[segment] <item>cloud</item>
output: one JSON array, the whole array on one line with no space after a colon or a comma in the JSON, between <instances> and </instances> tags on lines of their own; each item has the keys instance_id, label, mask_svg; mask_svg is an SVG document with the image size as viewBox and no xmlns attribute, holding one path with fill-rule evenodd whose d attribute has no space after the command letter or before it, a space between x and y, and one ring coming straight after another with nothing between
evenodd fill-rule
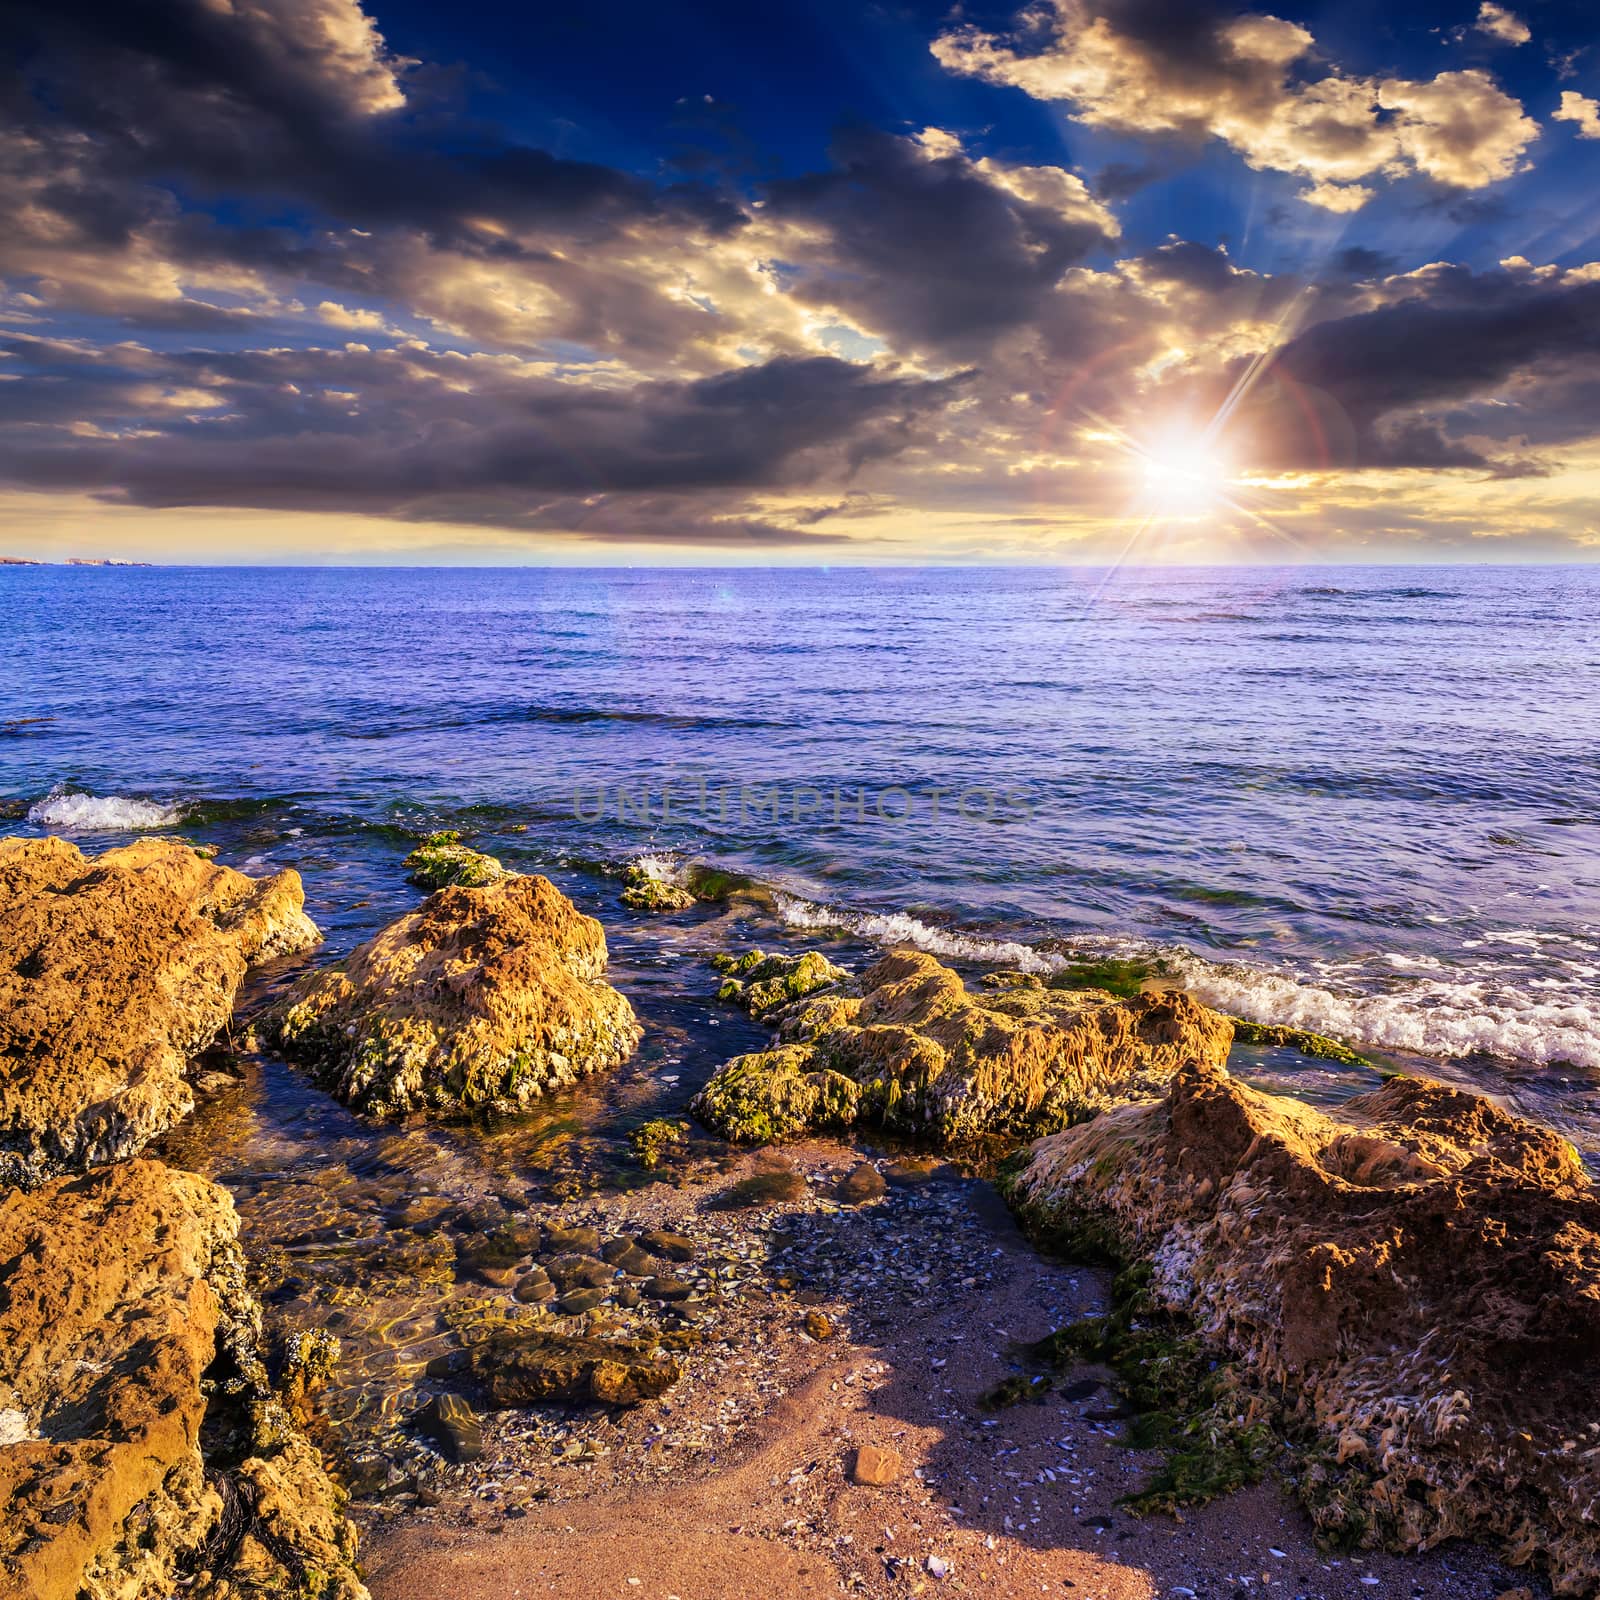
<instances>
[{"instance_id":1,"label":"cloud","mask_svg":"<svg viewBox=\"0 0 1600 1600\"><path fill-rule=\"evenodd\" d=\"M1558 109L1552 114L1555 120L1571 122L1577 126L1577 137L1584 139L1600 139L1600 101L1573 91L1563 91Z\"/></svg>"},{"instance_id":2,"label":"cloud","mask_svg":"<svg viewBox=\"0 0 1600 1600\"><path fill-rule=\"evenodd\" d=\"M1600 350L1600 269L1522 269L1516 264L1484 275L1453 267L1432 267L1385 281L1380 290L1391 303L1314 323L1277 351L1239 409L1236 430L1242 447L1261 466L1337 469L1491 467L1501 477L1526 472L1487 453L1493 444L1537 432L1540 413L1556 416L1570 430L1576 414L1567 387L1587 374ZM1497 405L1502 421L1480 408ZM1592 423L1578 423L1581 434L1593 434Z\"/></svg>"},{"instance_id":3,"label":"cloud","mask_svg":"<svg viewBox=\"0 0 1600 1600\"><path fill-rule=\"evenodd\" d=\"M784 262L783 286L803 304L822 307L911 347L961 354L975 352L1002 331L1034 318L1067 269L1118 237L1118 222L1079 177L1058 167L1025 165L968 156L957 138L937 128L904 138L869 129L854 129L835 140L832 170L770 185L762 215L765 249Z\"/></svg>"},{"instance_id":4,"label":"cloud","mask_svg":"<svg viewBox=\"0 0 1600 1600\"><path fill-rule=\"evenodd\" d=\"M1482 0L1474 27L1478 31L1508 45L1517 46L1528 42L1532 36L1528 25L1512 11L1494 3L1494 0Z\"/></svg>"},{"instance_id":5,"label":"cloud","mask_svg":"<svg viewBox=\"0 0 1600 1600\"><path fill-rule=\"evenodd\" d=\"M22 381L0 382L0 480L17 487L90 490L121 503L149 506L230 506L363 512L412 518L536 526L547 500L844 483L865 464L893 456L915 440L920 420L959 397L962 380L901 377L826 357L779 360L698 380L614 386L566 382L542 366L503 357L458 355L414 345L375 349L165 352L130 343L102 348L14 334L0 341L0 367Z\"/></svg>"},{"instance_id":6,"label":"cloud","mask_svg":"<svg viewBox=\"0 0 1600 1600\"><path fill-rule=\"evenodd\" d=\"M1524 151L1540 131L1518 103L1480 70L1442 72L1430 81L1307 74L1316 40L1306 28L1272 15L1224 11L1203 4L1178 10L1151 0L1054 0L1053 9L1024 13L1019 33L1008 39L968 26L943 34L931 49L948 70L1021 89L1036 99L1065 103L1076 121L1121 132L1224 141L1256 169L1300 174L1312 180L1300 198L1327 210L1358 210L1372 192L1357 180L1417 173L1453 187L1479 188L1522 170Z\"/></svg>"}]
</instances>

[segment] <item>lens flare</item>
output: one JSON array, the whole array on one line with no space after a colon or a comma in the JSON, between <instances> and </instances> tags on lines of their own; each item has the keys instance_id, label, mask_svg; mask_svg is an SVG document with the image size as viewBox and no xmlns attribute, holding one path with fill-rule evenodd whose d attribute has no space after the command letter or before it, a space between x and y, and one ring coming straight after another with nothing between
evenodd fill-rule
<instances>
[{"instance_id":1,"label":"lens flare","mask_svg":"<svg viewBox=\"0 0 1600 1600\"><path fill-rule=\"evenodd\" d=\"M1164 440L1143 452L1142 462L1145 491L1154 509L1166 516L1198 516L1214 510L1224 498L1229 480L1229 465L1216 450L1201 440Z\"/></svg>"}]
</instances>

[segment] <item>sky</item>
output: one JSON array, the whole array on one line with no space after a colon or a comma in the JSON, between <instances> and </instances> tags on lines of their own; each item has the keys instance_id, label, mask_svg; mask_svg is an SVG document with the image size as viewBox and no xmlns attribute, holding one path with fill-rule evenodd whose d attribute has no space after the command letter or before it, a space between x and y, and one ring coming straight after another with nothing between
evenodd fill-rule
<instances>
[{"instance_id":1,"label":"sky","mask_svg":"<svg viewBox=\"0 0 1600 1600\"><path fill-rule=\"evenodd\" d=\"M786 3L435 4L398 0L0 0L0 540L0 555L196 562L555 563L1586 561L1600 556L1600 24L1588 0L1393 0L1255 9L1165 0L1044 0L1032 5Z\"/></svg>"}]
</instances>

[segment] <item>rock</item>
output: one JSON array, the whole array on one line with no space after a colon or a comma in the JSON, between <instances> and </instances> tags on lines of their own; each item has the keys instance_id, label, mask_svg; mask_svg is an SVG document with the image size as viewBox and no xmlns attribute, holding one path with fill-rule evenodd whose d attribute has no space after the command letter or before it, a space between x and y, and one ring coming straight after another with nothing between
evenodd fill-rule
<instances>
[{"instance_id":1,"label":"rock","mask_svg":"<svg viewBox=\"0 0 1600 1600\"><path fill-rule=\"evenodd\" d=\"M514 1299L522 1303L533 1304L542 1303L555 1297L557 1290L546 1273L536 1268L517 1280L513 1290Z\"/></svg>"},{"instance_id":2,"label":"rock","mask_svg":"<svg viewBox=\"0 0 1600 1600\"><path fill-rule=\"evenodd\" d=\"M339 1098L361 1111L383 1115L484 1105L514 1108L624 1060L637 1042L640 1029L626 999L601 980L607 954L603 930L541 876L510 876L482 888L446 887L353 952L346 961L305 977L268 1015L264 1027L284 1053L309 1064Z\"/></svg>"},{"instance_id":3,"label":"rock","mask_svg":"<svg viewBox=\"0 0 1600 1600\"><path fill-rule=\"evenodd\" d=\"M591 1256L570 1253L549 1261L545 1265L549 1277L563 1292L574 1289L609 1286L615 1280L616 1270L611 1264Z\"/></svg>"},{"instance_id":4,"label":"rock","mask_svg":"<svg viewBox=\"0 0 1600 1600\"><path fill-rule=\"evenodd\" d=\"M887 1189L886 1181L875 1166L868 1162L862 1162L853 1168L839 1183L836 1190L836 1197L842 1204L857 1206L882 1197Z\"/></svg>"},{"instance_id":5,"label":"rock","mask_svg":"<svg viewBox=\"0 0 1600 1600\"><path fill-rule=\"evenodd\" d=\"M299 875L290 870L259 880L218 865L184 843L150 839L87 859L70 842L48 839L0 839L0 1185L35 1184L59 1173L126 1158L186 1117L195 1104L185 1067L227 1024L248 965L316 944L320 934L305 915Z\"/></svg>"},{"instance_id":6,"label":"rock","mask_svg":"<svg viewBox=\"0 0 1600 1600\"><path fill-rule=\"evenodd\" d=\"M563 1227L554 1226L545 1228L542 1247L545 1252L558 1253L575 1253L594 1257L601 1245L601 1236L597 1228L586 1226Z\"/></svg>"},{"instance_id":7,"label":"rock","mask_svg":"<svg viewBox=\"0 0 1600 1600\"><path fill-rule=\"evenodd\" d=\"M853 1482L864 1486L884 1487L894 1483L904 1472L904 1463L898 1452L891 1448L868 1445L858 1447L853 1456L850 1473Z\"/></svg>"},{"instance_id":8,"label":"rock","mask_svg":"<svg viewBox=\"0 0 1600 1600\"><path fill-rule=\"evenodd\" d=\"M575 1316L584 1314L599 1307L606 1297L605 1290L597 1287L589 1287L575 1290L565 1293L554 1302L555 1311L564 1316Z\"/></svg>"},{"instance_id":9,"label":"rock","mask_svg":"<svg viewBox=\"0 0 1600 1600\"><path fill-rule=\"evenodd\" d=\"M74 1600L81 1595L152 1596L178 1593L191 1569L209 1568L230 1594L268 1593L311 1600L365 1600L355 1568L355 1536L323 1464L270 1388L259 1352L260 1311L246 1289L234 1208L225 1191L197 1176L140 1158L84 1177L56 1179L30 1194L16 1190L0 1201L0 1398L23 1419L22 1435L0 1453L0 1590L43 1600Z\"/></svg>"},{"instance_id":10,"label":"rock","mask_svg":"<svg viewBox=\"0 0 1600 1600\"><path fill-rule=\"evenodd\" d=\"M804 1330L811 1338L820 1342L831 1338L836 1330L831 1319L823 1313L814 1310L808 1312L803 1321Z\"/></svg>"},{"instance_id":11,"label":"rock","mask_svg":"<svg viewBox=\"0 0 1600 1600\"><path fill-rule=\"evenodd\" d=\"M647 1170L657 1170L664 1156L685 1142L690 1129L689 1123L677 1120L657 1118L646 1122L628 1135L630 1147L641 1166Z\"/></svg>"},{"instance_id":12,"label":"rock","mask_svg":"<svg viewBox=\"0 0 1600 1600\"><path fill-rule=\"evenodd\" d=\"M546 1401L589 1402L630 1405L658 1396L677 1381L682 1372L676 1361L642 1340L610 1339L529 1329L512 1324L495 1330L469 1352L469 1370L487 1398L496 1407L522 1407Z\"/></svg>"},{"instance_id":13,"label":"rock","mask_svg":"<svg viewBox=\"0 0 1600 1600\"><path fill-rule=\"evenodd\" d=\"M1024 1222L1040 1237L1066 1247L1086 1244L1148 1266L1150 1304L1191 1315L1198 1335L1233 1362L1256 1407L1320 1441L1305 1453L1295 1486L1327 1540L1416 1551L1455 1537L1498 1540L1513 1563L1543 1562L1558 1593L1589 1594L1600 1584L1600 1531L1591 1514L1600 1492L1600 1459L1594 1449L1593 1351L1600 1348L1600 1194L1569 1143L1473 1094L1406 1077L1328 1112L1249 1089L1214 1065L1181 1068L1162 1102L1126 1107L1039 1142L1011 1188Z\"/></svg>"},{"instance_id":14,"label":"rock","mask_svg":"<svg viewBox=\"0 0 1600 1600\"><path fill-rule=\"evenodd\" d=\"M1122 1100L1154 1095L1182 1062L1224 1063L1232 1036L1231 1023L1181 991L1142 993L1121 1001L1099 993L1027 987L973 996L954 972L922 952L902 951L883 958L860 979L861 996L835 994L777 1017L787 1043L727 1062L690 1106L713 1131L736 1141L764 1143L865 1124L957 1143L989 1137L1022 1138L1057 1130Z\"/></svg>"},{"instance_id":15,"label":"rock","mask_svg":"<svg viewBox=\"0 0 1600 1600\"><path fill-rule=\"evenodd\" d=\"M737 1003L759 1020L821 989L846 981L850 975L817 952L767 955L756 949L739 958L720 956L713 959L713 966L725 976L717 994L720 1000Z\"/></svg>"},{"instance_id":16,"label":"rock","mask_svg":"<svg viewBox=\"0 0 1600 1600\"><path fill-rule=\"evenodd\" d=\"M633 1277L648 1277L656 1271L657 1262L653 1257L630 1241L625 1243L624 1248L608 1258L611 1265L617 1269Z\"/></svg>"},{"instance_id":17,"label":"rock","mask_svg":"<svg viewBox=\"0 0 1600 1600\"><path fill-rule=\"evenodd\" d=\"M404 864L410 881L432 892L448 886L483 887L511 876L498 860L461 844L459 831L442 829L429 835L406 858Z\"/></svg>"},{"instance_id":18,"label":"rock","mask_svg":"<svg viewBox=\"0 0 1600 1600\"><path fill-rule=\"evenodd\" d=\"M694 1242L685 1235L663 1230L653 1230L638 1235L637 1242L640 1247L652 1254L667 1260L682 1262L690 1261L696 1252Z\"/></svg>"},{"instance_id":19,"label":"rock","mask_svg":"<svg viewBox=\"0 0 1600 1600\"><path fill-rule=\"evenodd\" d=\"M641 1287L645 1297L665 1302L687 1301L693 1293L693 1286L675 1278L664 1276L648 1278Z\"/></svg>"},{"instance_id":20,"label":"rock","mask_svg":"<svg viewBox=\"0 0 1600 1600\"><path fill-rule=\"evenodd\" d=\"M458 1463L474 1461L481 1457L483 1450L482 1430L478 1418L466 1400L452 1393L444 1393L429 1401L417 1414L417 1423L420 1430L435 1443L447 1460Z\"/></svg>"},{"instance_id":21,"label":"rock","mask_svg":"<svg viewBox=\"0 0 1600 1600\"><path fill-rule=\"evenodd\" d=\"M656 875L643 865L634 862L624 869L625 887L620 897L622 903L629 908L651 912L671 912L692 907L696 902L694 894L687 889Z\"/></svg>"}]
</instances>

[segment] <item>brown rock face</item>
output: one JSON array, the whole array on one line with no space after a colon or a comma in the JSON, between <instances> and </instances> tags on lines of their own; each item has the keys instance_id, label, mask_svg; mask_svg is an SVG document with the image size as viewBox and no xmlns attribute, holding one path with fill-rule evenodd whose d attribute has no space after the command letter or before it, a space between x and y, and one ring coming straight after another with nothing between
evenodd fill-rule
<instances>
[{"instance_id":1,"label":"brown rock face","mask_svg":"<svg viewBox=\"0 0 1600 1600\"><path fill-rule=\"evenodd\" d=\"M643 1342L527 1329L513 1325L497 1329L471 1349L468 1370L487 1403L498 1408L527 1406L545 1401L631 1405L663 1394L682 1375L678 1362Z\"/></svg>"},{"instance_id":2,"label":"brown rock face","mask_svg":"<svg viewBox=\"0 0 1600 1600\"><path fill-rule=\"evenodd\" d=\"M1016 1190L1024 1218L1046 1235L1114 1242L1126 1256L1150 1262L1154 1294L1192 1319L1262 1393L1322 1441L1306 1455L1297 1487L1322 1530L1369 1545L1419 1550L1455 1536L1497 1539L1514 1562L1541 1560L1561 1593L1592 1593L1600 1583L1600 1458L1593 1367L1600 1340L1600 1195L1567 1142L1473 1095L1422 1080L1400 1079L1329 1114L1244 1087L1215 1067L1180 1070L1164 1102L1124 1108L1039 1142Z\"/></svg>"},{"instance_id":3,"label":"brown rock face","mask_svg":"<svg viewBox=\"0 0 1600 1600\"><path fill-rule=\"evenodd\" d=\"M83 1177L58 1179L31 1193L13 1191L0 1201L0 1492L0 1595L65 1600L89 1594L117 1600L174 1593L180 1577L210 1572L190 1594L269 1593L323 1600L359 1600L366 1593L353 1573L354 1539L318 1457L272 1398L254 1352L257 1311L244 1288L232 1200L211 1182L152 1161L138 1160ZM239 1415L227 1427L210 1415L200 1380L209 1373L237 1379ZM222 1460L209 1442L218 1431L238 1433L246 1449ZM230 1519L238 1538L222 1534Z\"/></svg>"},{"instance_id":4,"label":"brown rock face","mask_svg":"<svg viewBox=\"0 0 1600 1600\"><path fill-rule=\"evenodd\" d=\"M340 1098L359 1109L377 1114L489 1104L516 1106L626 1059L641 1031L627 1000L602 980L607 954L603 930L542 876L511 876L482 887L446 887L353 952L348 961L303 979L266 1025L284 1052L309 1063Z\"/></svg>"},{"instance_id":5,"label":"brown rock face","mask_svg":"<svg viewBox=\"0 0 1600 1600\"><path fill-rule=\"evenodd\" d=\"M1147 993L1122 1001L1097 991L1058 991L1030 985L975 997L957 974L927 954L901 950L882 959L861 978L859 996L837 992L798 1000L776 1015L783 1045L728 1062L697 1097L693 1108L714 1130L732 1139L760 1143L863 1122L958 1143L992 1136L1025 1137L1060 1128L1122 1098L1154 1091L1183 1062L1224 1063L1233 1034L1230 1022L1182 992Z\"/></svg>"},{"instance_id":6,"label":"brown rock face","mask_svg":"<svg viewBox=\"0 0 1600 1600\"><path fill-rule=\"evenodd\" d=\"M125 1158L182 1119L194 1107L185 1062L209 1045L227 1021L248 964L316 944L319 934L304 912L300 879L292 870L257 880L210 861L176 841L144 840L89 860L63 839L0 839L0 1184L33 1184L64 1171Z\"/></svg>"}]
</instances>

